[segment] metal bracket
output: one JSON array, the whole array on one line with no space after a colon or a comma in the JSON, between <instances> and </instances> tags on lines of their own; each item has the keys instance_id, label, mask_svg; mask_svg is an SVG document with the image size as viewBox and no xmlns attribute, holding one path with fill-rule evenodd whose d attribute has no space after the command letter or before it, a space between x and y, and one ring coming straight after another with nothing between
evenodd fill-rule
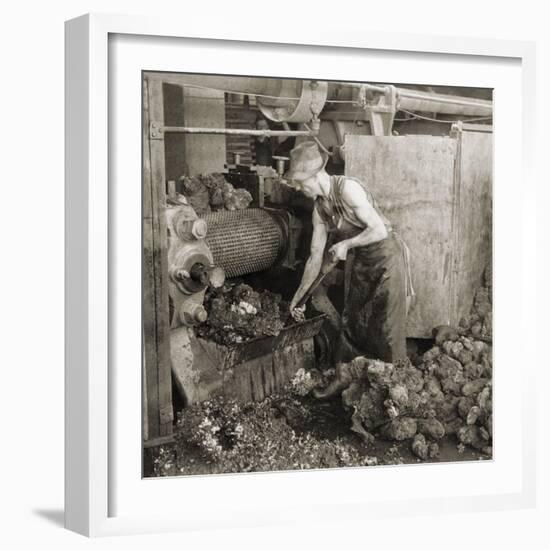
<instances>
[{"instance_id":1,"label":"metal bracket","mask_svg":"<svg viewBox=\"0 0 550 550\"><path fill-rule=\"evenodd\" d=\"M453 138L458 138L462 132L463 130L463 122L459 120L452 124L450 132L450 137Z\"/></svg>"},{"instance_id":2,"label":"metal bracket","mask_svg":"<svg viewBox=\"0 0 550 550\"><path fill-rule=\"evenodd\" d=\"M164 126L157 122L153 121L150 123L149 134L150 139L155 139L160 140L164 139Z\"/></svg>"},{"instance_id":3,"label":"metal bracket","mask_svg":"<svg viewBox=\"0 0 550 550\"><path fill-rule=\"evenodd\" d=\"M390 136L392 132L393 123L397 107L397 98L396 87L389 85L384 87L384 94L374 90L375 96L371 101L368 97L367 92L374 93L371 89L365 86L360 88L358 101L365 111L371 126L372 135L379 136Z\"/></svg>"}]
</instances>

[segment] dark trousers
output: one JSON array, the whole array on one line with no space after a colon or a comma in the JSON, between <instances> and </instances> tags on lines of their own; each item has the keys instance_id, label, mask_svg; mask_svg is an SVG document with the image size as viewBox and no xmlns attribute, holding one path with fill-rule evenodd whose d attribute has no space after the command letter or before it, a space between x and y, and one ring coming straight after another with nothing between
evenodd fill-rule
<instances>
[{"instance_id":1,"label":"dark trousers","mask_svg":"<svg viewBox=\"0 0 550 550\"><path fill-rule=\"evenodd\" d=\"M363 247L355 248L348 293L342 317L342 330L335 356L336 362L347 362L360 355L393 363L398 360L406 358L406 301L405 268L402 249L399 241L391 234L382 241Z\"/></svg>"}]
</instances>

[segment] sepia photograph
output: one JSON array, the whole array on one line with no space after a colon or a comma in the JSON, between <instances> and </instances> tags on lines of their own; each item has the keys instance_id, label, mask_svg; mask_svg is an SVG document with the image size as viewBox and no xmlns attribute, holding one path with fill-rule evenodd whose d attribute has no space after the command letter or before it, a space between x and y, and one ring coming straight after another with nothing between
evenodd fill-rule
<instances>
[{"instance_id":1,"label":"sepia photograph","mask_svg":"<svg viewBox=\"0 0 550 550\"><path fill-rule=\"evenodd\" d=\"M492 460L493 413L492 409L493 89L393 82L315 80L312 74L302 79L142 71L142 470L143 478L419 464Z\"/></svg>"}]
</instances>

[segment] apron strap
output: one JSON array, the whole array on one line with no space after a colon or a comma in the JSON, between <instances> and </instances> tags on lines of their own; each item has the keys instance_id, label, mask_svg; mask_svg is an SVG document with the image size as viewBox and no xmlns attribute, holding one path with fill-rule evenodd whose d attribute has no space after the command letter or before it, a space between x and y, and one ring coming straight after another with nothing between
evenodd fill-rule
<instances>
[{"instance_id":1,"label":"apron strap","mask_svg":"<svg viewBox=\"0 0 550 550\"><path fill-rule=\"evenodd\" d=\"M402 247L405 270L406 303L406 313L408 314L409 310L414 304L416 300L416 294L413 287L412 281L411 262L410 258L411 256L409 248L406 243L398 233L393 229L393 234Z\"/></svg>"}]
</instances>

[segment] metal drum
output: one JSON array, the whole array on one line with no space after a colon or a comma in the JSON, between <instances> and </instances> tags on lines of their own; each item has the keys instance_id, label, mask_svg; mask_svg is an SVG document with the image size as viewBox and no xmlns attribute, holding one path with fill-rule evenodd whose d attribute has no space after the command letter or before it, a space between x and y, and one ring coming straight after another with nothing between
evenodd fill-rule
<instances>
[{"instance_id":1,"label":"metal drum","mask_svg":"<svg viewBox=\"0 0 550 550\"><path fill-rule=\"evenodd\" d=\"M204 215L204 219L207 223L208 227L206 242L212 253L215 266L223 267L227 278L235 277L268 269L285 256L288 240L288 225L284 215L275 211L255 208L241 210L212 212Z\"/></svg>"}]
</instances>

